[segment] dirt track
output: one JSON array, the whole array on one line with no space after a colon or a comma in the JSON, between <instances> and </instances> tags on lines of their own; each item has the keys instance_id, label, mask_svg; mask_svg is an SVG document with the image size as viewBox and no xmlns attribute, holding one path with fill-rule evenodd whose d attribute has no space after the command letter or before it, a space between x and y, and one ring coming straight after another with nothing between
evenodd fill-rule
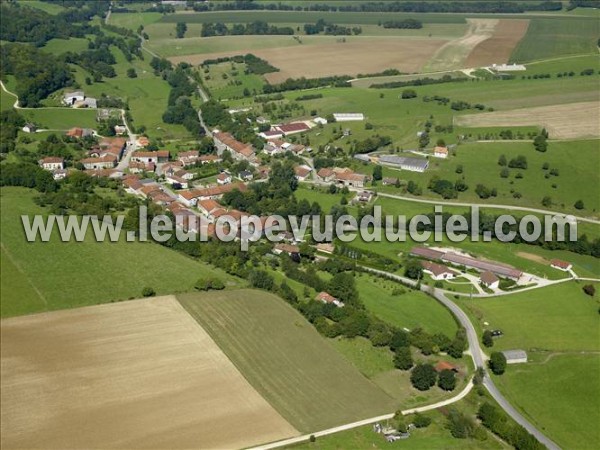
<instances>
[{"instance_id":1,"label":"dirt track","mask_svg":"<svg viewBox=\"0 0 600 450\"><path fill-rule=\"evenodd\" d=\"M455 120L456 125L471 127L527 126L534 125L545 127L548 131L551 139L595 138L600 137L600 119L597 101L583 102L500 111L478 114L458 116Z\"/></svg>"},{"instance_id":2,"label":"dirt track","mask_svg":"<svg viewBox=\"0 0 600 450\"><path fill-rule=\"evenodd\" d=\"M526 33L529 24L529 20L519 19L501 19L496 26L492 36L476 45L468 56L466 60L465 66L471 68L507 63L514 49Z\"/></svg>"},{"instance_id":3,"label":"dirt track","mask_svg":"<svg viewBox=\"0 0 600 450\"><path fill-rule=\"evenodd\" d=\"M63 449L74 448L182 449L187 448L240 448L297 435L296 431L253 389L205 332L187 313L173 297L161 297L8 319L1 322L2 355L1 362L1 448L6 449L25 448Z\"/></svg>"}]
</instances>

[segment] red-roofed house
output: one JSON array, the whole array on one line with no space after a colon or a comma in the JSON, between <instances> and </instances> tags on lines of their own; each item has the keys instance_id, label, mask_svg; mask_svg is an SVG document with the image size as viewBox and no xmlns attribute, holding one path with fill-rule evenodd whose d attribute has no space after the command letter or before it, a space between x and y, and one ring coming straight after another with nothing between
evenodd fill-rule
<instances>
[{"instance_id":1,"label":"red-roofed house","mask_svg":"<svg viewBox=\"0 0 600 450\"><path fill-rule=\"evenodd\" d=\"M243 143L235 139L231 134L224 132L217 132L213 134L214 142L220 156L224 150L230 151L233 158L237 160L248 160L254 157L255 155L254 149L252 145Z\"/></svg>"},{"instance_id":2,"label":"red-roofed house","mask_svg":"<svg viewBox=\"0 0 600 450\"><path fill-rule=\"evenodd\" d=\"M434 151L433 156L439 158L447 158L449 153L448 150L448 148L444 146L436 146L434 149Z\"/></svg>"},{"instance_id":3,"label":"red-roofed house","mask_svg":"<svg viewBox=\"0 0 600 450\"><path fill-rule=\"evenodd\" d=\"M294 169L295 175L298 181L305 181L312 171L312 170L313 169L306 165L295 166Z\"/></svg>"},{"instance_id":4,"label":"red-roofed house","mask_svg":"<svg viewBox=\"0 0 600 450\"><path fill-rule=\"evenodd\" d=\"M480 283L486 287L490 288L491 289L497 289L499 286L499 279L494 273L488 271L484 272L480 275Z\"/></svg>"},{"instance_id":5,"label":"red-roofed house","mask_svg":"<svg viewBox=\"0 0 600 450\"><path fill-rule=\"evenodd\" d=\"M158 151L136 151L132 156L132 161L147 163L164 163L168 161L169 157L169 151L165 150Z\"/></svg>"},{"instance_id":6,"label":"red-roofed house","mask_svg":"<svg viewBox=\"0 0 600 450\"><path fill-rule=\"evenodd\" d=\"M199 153L200 152L192 150L194 151L190 151L180 152L177 156L177 158L182 164L185 167L196 164L196 163L199 159Z\"/></svg>"},{"instance_id":7,"label":"red-roofed house","mask_svg":"<svg viewBox=\"0 0 600 450\"><path fill-rule=\"evenodd\" d=\"M226 172L221 172L217 177L217 182L219 185L223 185L228 184L232 182L232 175Z\"/></svg>"},{"instance_id":8,"label":"red-roofed house","mask_svg":"<svg viewBox=\"0 0 600 450\"><path fill-rule=\"evenodd\" d=\"M428 274L430 274L433 280L445 280L452 279L456 277L457 273L447 267L433 262L427 261L422 261L423 271Z\"/></svg>"},{"instance_id":9,"label":"red-roofed house","mask_svg":"<svg viewBox=\"0 0 600 450\"><path fill-rule=\"evenodd\" d=\"M39 165L44 169L50 171L59 170L64 169L65 165L64 164L64 158L60 157L46 157L38 161Z\"/></svg>"},{"instance_id":10,"label":"red-roofed house","mask_svg":"<svg viewBox=\"0 0 600 450\"><path fill-rule=\"evenodd\" d=\"M277 130L284 134L282 135L287 135L309 131L310 127L306 124L302 122L296 122L298 123L293 123L278 125L274 127L276 131Z\"/></svg>"},{"instance_id":11,"label":"red-roofed house","mask_svg":"<svg viewBox=\"0 0 600 450\"><path fill-rule=\"evenodd\" d=\"M315 299L324 303L337 305L335 306L339 307L343 307L344 305L345 304L338 299L332 296L328 293L323 291L323 292L318 293Z\"/></svg>"},{"instance_id":12,"label":"red-roofed house","mask_svg":"<svg viewBox=\"0 0 600 450\"><path fill-rule=\"evenodd\" d=\"M328 168L321 168L317 173L318 178L322 181L325 182L329 182L334 180L336 175L334 171L332 169Z\"/></svg>"},{"instance_id":13,"label":"red-roofed house","mask_svg":"<svg viewBox=\"0 0 600 450\"><path fill-rule=\"evenodd\" d=\"M458 372L459 371L458 367L448 362L444 361L439 361L434 367L434 368L438 373L444 370L450 370L454 372Z\"/></svg>"}]
</instances>

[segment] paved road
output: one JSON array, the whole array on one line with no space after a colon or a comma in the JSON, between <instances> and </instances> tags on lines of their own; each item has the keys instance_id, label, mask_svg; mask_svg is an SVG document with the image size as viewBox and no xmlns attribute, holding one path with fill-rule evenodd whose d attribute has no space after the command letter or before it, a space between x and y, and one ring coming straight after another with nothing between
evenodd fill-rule
<instances>
[{"instance_id":1,"label":"paved road","mask_svg":"<svg viewBox=\"0 0 600 450\"><path fill-rule=\"evenodd\" d=\"M559 450L559 447L534 426L517 411L506 399L497 388L489 376L485 367L485 355L481 349L475 329L467 315L457 304L452 301L440 290L426 286L421 286L421 290L432 296L449 309L456 318L460 324L466 331L469 346L469 350L475 366L483 368L485 372L483 384L494 399L504 410L509 416L523 427L550 450ZM392 273L364 267L368 271L384 275L397 280L411 285L416 287L416 282L407 278Z\"/></svg>"},{"instance_id":2,"label":"paved road","mask_svg":"<svg viewBox=\"0 0 600 450\"><path fill-rule=\"evenodd\" d=\"M366 425L391 419L394 417L395 413L391 413L362 420L324 430L287 439L251 448L250 450L269 450L292 445L310 440L310 437L313 436L317 438L344 431ZM464 398L471 390L473 386L472 380L466 386L460 393L453 397L433 404L402 411L402 415L412 414L418 412L423 412L439 408L456 402Z\"/></svg>"}]
</instances>

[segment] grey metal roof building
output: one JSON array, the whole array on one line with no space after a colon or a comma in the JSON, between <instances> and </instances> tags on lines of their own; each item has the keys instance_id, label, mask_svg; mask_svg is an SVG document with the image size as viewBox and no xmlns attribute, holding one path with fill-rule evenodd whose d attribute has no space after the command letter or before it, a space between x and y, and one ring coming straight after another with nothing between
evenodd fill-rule
<instances>
[{"instance_id":1,"label":"grey metal roof building","mask_svg":"<svg viewBox=\"0 0 600 450\"><path fill-rule=\"evenodd\" d=\"M404 170L423 172L427 169L429 164L428 160L424 159L408 157L404 157L393 155L381 155L379 158L379 162L382 164L391 166L398 167Z\"/></svg>"}]
</instances>

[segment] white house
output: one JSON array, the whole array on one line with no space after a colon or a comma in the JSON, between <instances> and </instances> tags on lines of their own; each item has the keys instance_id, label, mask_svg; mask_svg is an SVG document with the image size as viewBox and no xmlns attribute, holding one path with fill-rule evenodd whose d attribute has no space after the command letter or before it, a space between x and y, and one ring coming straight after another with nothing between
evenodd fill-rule
<instances>
[{"instance_id":1,"label":"white house","mask_svg":"<svg viewBox=\"0 0 600 450\"><path fill-rule=\"evenodd\" d=\"M448 153L448 148L444 146L435 146L433 156L437 158L442 158L444 159L448 157L449 151Z\"/></svg>"},{"instance_id":2,"label":"white house","mask_svg":"<svg viewBox=\"0 0 600 450\"><path fill-rule=\"evenodd\" d=\"M63 98L63 102L65 105L72 106L77 102L81 102L85 100L85 95L83 91L76 91L72 92L64 93Z\"/></svg>"},{"instance_id":3,"label":"white house","mask_svg":"<svg viewBox=\"0 0 600 450\"><path fill-rule=\"evenodd\" d=\"M217 182L219 185L223 185L228 184L232 182L232 175L226 172L221 172L217 177Z\"/></svg>"},{"instance_id":4,"label":"white house","mask_svg":"<svg viewBox=\"0 0 600 450\"><path fill-rule=\"evenodd\" d=\"M499 286L499 278L493 273L489 271L485 271L487 272L483 272L480 276L480 283L486 287L490 289L497 289Z\"/></svg>"},{"instance_id":5,"label":"white house","mask_svg":"<svg viewBox=\"0 0 600 450\"><path fill-rule=\"evenodd\" d=\"M85 169L91 170L96 169L111 169L117 165L117 158L113 155L107 155L109 154L99 157L85 158L80 161L83 165Z\"/></svg>"},{"instance_id":6,"label":"white house","mask_svg":"<svg viewBox=\"0 0 600 450\"><path fill-rule=\"evenodd\" d=\"M299 181L305 181L312 171L312 170L313 169L306 165L295 166L294 168L296 179Z\"/></svg>"},{"instance_id":7,"label":"white house","mask_svg":"<svg viewBox=\"0 0 600 450\"><path fill-rule=\"evenodd\" d=\"M325 125L328 123L326 119L321 117L316 117L312 119L313 122L318 125Z\"/></svg>"},{"instance_id":8,"label":"white house","mask_svg":"<svg viewBox=\"0 0 600 450\"><path fill-rule=\"evenodd\" d=\"M64 162L64 158L60 157L46 157L38 161L40 166L44 169L50 171L61 170L65 168Z\"/></svg>"},{"instance_id":9,"label":"white house","mask_svg":"<svg viewBox=\"0 0 600 450\"><path fill-rule=\"evenodd\" d=\"M452 279L456 277L456 272L455 272L447 267L439 264L428 261L422 261L421 263L423 267L423 272L429 274L433 280L447 280Z\"/></svg>"}]
</instances>

